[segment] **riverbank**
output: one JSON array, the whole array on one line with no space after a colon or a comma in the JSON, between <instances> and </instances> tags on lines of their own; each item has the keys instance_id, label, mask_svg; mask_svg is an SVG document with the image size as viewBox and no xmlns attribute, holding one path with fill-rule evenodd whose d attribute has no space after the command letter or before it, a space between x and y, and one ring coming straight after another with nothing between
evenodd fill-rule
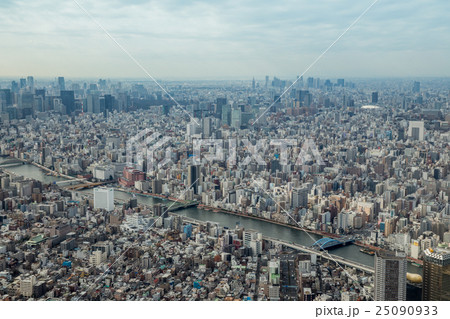
<instances>
[{"instance_id":1,"label":"riverbank","mask_svg":"<svg viewBox=\"0 0 450 319\"><path fill-rule=\"evenodd\" d=\"M238 212L220 208L200 204L196 207L206 210L221 213L229 214L242 217L258 220L269 223L297 230L305 231L306 232L325 237L337 238L341 238L341 236L325 232L297 226L262 217L245 214Z\"/></svg>"},{"instance_id":2,"label":"riverbank","mask_svg":"<svg viewBox=\"0 0 450 319\"><path fill-rule=\"evenodd\" d=\"M154 198L156 198L169 201L176 202L184 204L190 204L191 202L189 201L181 200L177 198L172 197L159 194L157 194L145 192L134 190L131 189L127 190L120 188L114 188L115 190L120 191L125 193L143 195L141 196L146 196Z\"/></svg>"},{"instance_id":3,"label":"riverbank","mask_svg":"<svg viewBox=\"0 0 450 319\"><path fill-rule=\"evenodd\" d=\"M366 248L373 251L386 251L386 250L380 247L375 246L367 244L365 244L359 241L355 241L354 244L358 246ZM416 263L420 265L421 266L423 265L423 261L418 259L413 258L413 257L408 256L406 257L409 263Z\"/></svg>"},{"instance_id":4,"label":"riverbank","mask_svg":"<svg viewBox=\"0 0 450 319\"><path fill-rule=\"evenodd\" d=\"M277 221L257 216L253 216L235 211L225 209L202 204L198 204L197 207L207 211L211 211L215 213L220 213L247 218L281 226L296 230L300 230L309 233L324 237L335 238L341 238L341 236L334 234L316 230L306 228L284 223ZM160 199L165 200L179 202L183 204L188 204L189 202L175 198L162 195L138 191L130 190L116 189L125 193L142 195ZM356 241L353 243L357 246L361 247L375 251L385 251L385 249L360 242L361 241ZM423 261L413 258L408 256L407 258L409 263L416 263L422 265Z\"/></svg>"},{"instance_id":5,"label":"riverbank","mask_svg":"<svg viewBox=\"0 0 450 319\"><path fill-rule=\"evenodd\" d=\"M281 226L286 227L297 230L300 230L317 235L325 237L334 238L341 238L341 236L321 231L313 230L306 228L288 224L272 220L257 216L254 216L233 211L220 208L200 204L196 207L217 213L223 213L243 217L257 220ZM366 248L375 251L387 251L385 249L360 242L361 241L355 241L354 244L360 247ZM423 266L423 261L407 256L408 262L412 263L416 263Z\"/></svg>"},{"instance_id":6,"label":"riverbank","mask_svg":"<svg viewBox=\"0 0 450 319\"><path fill-rule=\"evenodd\" d=\"M72 176L59 173L44 166L34 162L30 160L26 160L15 157L9 156L11 158L22 162L26 164L30 164L39 168L53 175L54 176L64 178L71 180L75 180L79 178Z\"/></svg>"},{"instance_id":7,"label":"riverbank","mask_svg":"<svg viewBox=\"0 0 450 319\"><path fill-rule=\"evenodd\" d=\"M208 210L198 206L185 209L181 208L176 214L197 219L203 221L212 221L228 227L234 227L238 222L247 229L254 229L264 235L274 238L278 238L287 242L294 242L308 247L323 236L327 235L323 233L307 232L306 231L300 232L301 228L277 222L237 213L232 212L218 211L216 207L212 207ZM357 245L347 245L334 249L331 253L353 261L360 262L367 265L373 265L373 257L360 252L360 247ZM25 176L39 180L45 183L52 183L63 179L59 177L46 176L45 171L34 165L21 165L10 169L14 174ZM132 193L143 196L138 196L139 203L150 207L157 203L171 200L162 195L147 193L143 194L138 191L131 192L127 191L121 191L116 194L116 199L125 202L132 198ZM422 269L408 262L408 271L415 273L422 274ZM80 193L88 193L92 197L93 191L85 190ZM218 213L212 213L215 209Z\"/></svg>"}]
</instances>

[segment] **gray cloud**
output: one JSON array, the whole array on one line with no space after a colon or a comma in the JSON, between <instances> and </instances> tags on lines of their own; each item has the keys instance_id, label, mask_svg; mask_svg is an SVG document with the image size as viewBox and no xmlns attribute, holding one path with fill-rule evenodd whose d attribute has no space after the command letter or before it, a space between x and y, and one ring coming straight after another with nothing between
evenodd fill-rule
<instances>
[{"instance_id":1,"label":"gray cloud","mask_svg":"<svg viewBox=\"0 0 450 319\"><path fill-rule=\"evenodd\" d=\"M93 1L77 0L121 43L157 77L210 77L231 76L248 77L254 75L272 74L293 76L300 73L368 7L371 1L329 0L307 1L281 1L277 2L261 0L186 1L102 0ZM39 1L0 1L0 19L3 75L33 74L37 76L52 76L59 74L77 76L142 77L142 73L72 1L43 0ZM450 5L447 1L431 0L390 1L380 0L333 48L309 73L341 76L406 76L413 75L450 76L450 62L444 57L450 54L450 24L447 20ZM421 67L409 65L405 62L420 63Z\"/></svg>"}]
</instances>

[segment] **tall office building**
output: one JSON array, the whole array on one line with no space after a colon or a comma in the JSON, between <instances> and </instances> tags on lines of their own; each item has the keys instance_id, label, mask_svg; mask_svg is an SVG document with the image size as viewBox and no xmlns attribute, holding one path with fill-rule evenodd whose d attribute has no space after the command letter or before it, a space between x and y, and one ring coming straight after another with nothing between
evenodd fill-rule
<instances>
[{"instance_id":1,"label":"tall office building","mask_svg":"<svg viewBox=\"0 0 450 319\"><path fill-rule=\"evenodd\" d=\"M374 104L378 103L378 92L372 92L372 103Z\"/></svg>"},{"instance_id":2,"label":"tall office building","mask_svg":"<svg viewBox=\"0 0 450 319\"><path fill-rule=\"evenodd\" d=\"M221 97L223 98L217 98L216 101L215 117L220 119L222 118L223 110L224 107L227 103L227 98L225 97Z\"/></svg>"},{"instance_id":3,"label":"tall office building","mask_svg":"<svg viewBox=\"0 0 450 319\"><path fill-rule=\"evenodd\" d=\"M403 141L405 138L405 129L403 127L399 127L401 128L398 128L398 135L397 140L399 141Z\"/></svg>"},{"instance_id":4,"label":"tall office building","mask_svg":"<svg viewBox=\"0 0 450 319\"><path fill-rule=\"evenodd\" d=\"M29 91L34 92L34 77L32 76L28 76L27 79L27 86L29 90Z\"/></svg>"},{"instance_id":5,"label":"tall office building","mask_svg":"<svg viewBox=\"0 0 450 319\"><path fill-rule=\"evenodd\" d=\"M60 90L61 92L61 90L65 90L65 81L64 77L58 77L58 86Z\"/></svg>"},{"instance_id":6,"label":"tall office building","mask_svg":"<svg viewBox=\"0 0 450 319\"><path fill-rule=\"evenodd\" d=\"M11 84L11 91L14 93L19 93L19 83L15 82L17 81L12 81Z\"/></svg>"},{"instance_id":7,"label":"tall office building","mask_svg":"<svg viewBox=\"0 0 450 319\"><path fill-rule=\"evenodd\" d=\"M304 188L299 188L293 189L292 194L292 208L300 208L298 207L306 208L308 204L308 190L305 186Z\"/></svg>"},{"instance_id":8,"label":"tall office building","mask_svg":"<svg viewBox=\"0 0 450 319\"><path fill-rule=\"evenodd\" d=\"M245 246L249 246L251 241L253 240L257 240L259 235L257 231L250 229L246 229L248 230L244 230L243 235L243 243Z\"/></svg>"},{"instance_id":9,"label":"tall office building","mask_svg":"<svg viewBox=\"0 0 450 319\"><path fill-rule=\"evenodd\" d=\"M422 300L425 301L450 301L450 250L438 249L435 250L430 248L424 251L423 277Z\"/></svg>"},{"instance_id":10,"label":"tall office building","mask_svg":"<svg viewBox=\"0 0 450 319\"><path fill-rule=\"evenodd\" d=\"M100 98L98 94L89 94L87 97L87 112L90 113L96 113L94 114L100 113Z\"/></svg>"},{"instance_id":11,"label":"tall office building","mask_svg":"<svg viewBox=\"0 0 450 319\"><path fill-rule=\"evenodd\" d=\"M375 255L375 278L374 282L375 286L375 301L406 301L406 280L407 262L405 253L386 251L377 251Z\"/></svg>"},{"instance_id":12,"label":"tall office building","mask_svg":"<svg viewBox=\"0 0 450 319\"><path fill-rule=\"evenodd\" d=\"M228 127L231 123L231 108L229 104L225 104L222 108L222 125L228 125Z\"/></svg>"},{"instance_id":13,"label":"tall office building","mask_svg":"<svg viewBox=\"0 0 450 319\"><path fill-rule=\"evenodd\" d=\"M105 94L107 95L104 95L105 103L105 110L109 112L112 112L114 110L115 106L115 97L109 94Z\"/></svg>"},{"instance_id":14,"label":"tall office building","mask_svg":"<svg viewBox=\"0 0 450 319\"><path fill-rule=\"evenodd\" d=\"M409 123L408 138L409 136L412 140L423 141L424 139L424 122L422 121L410 121Z\"/></svg>"},{"instance_id":15,"label":"tall office building","mask_svg":"<svg viewBox=\"0 0 450 319\"><path fill-rule=\"evenodd\" d=\"M202 119L202 128L203 138L207 138L211 137L212 129L212 119L211 117L207 117Z\"/></svg>"},{"instance_id":16,"label":"tall office building","mask_svg":"<svg viewBox=\"0 0 450 319\"><path fill-rule=\"evenodd\" d=\"M250 230L244 230L243 235L243 242L244 246L250 248L251 250L251 255L255 257L259 255L261 253L262 249L262 234L257 232L254 230L248 229Z\"/></svg>"},{"instance_id":17,"label":"tall office building","mask_svg":"<svg viewBox=\"0 0 450 319\"><path fill-rule=\"evenodd\" d=\"M41 96L45 101L46 92L45 88L43 89L36 89L35 91L35 95L37 96Z\"/></svg>"},{"instance_id":18,"label":"tall office building","mask_svg":"<svg viewBox=\"0 0 450 319\"><path fill-rule=\"evenodd\" d=\"M194 194L198 194L198 190L199 178L200 174L199 173L200 167L197 165L190 165L188 171L188 187L192 187L194 191Z\"/></svg>"},{"instance_id":19,"label":"tall office building","mask_svg":"<svg viewBox=\"0 0 450 319\"><path fill-rule=\"evenodd\" d=\"M241 127L241 120L242 112L240 108L236 108L231 111L231 126L236 129L240 129Z\"/></svg>"},{"instance_id":20,"label":"tall office building","mask_svg":"<svg viewBox=\"0 0 450 319\"><path fill-rule=\"evenodd\" d=\"M62 103L66 108L66 113L69 114L70 114L75 111L75 104L74 91L69 91L61 90L60 93L60 95Z\"/></svg>"},{"instance_id":21,"label":"tall office building","mask_svg":"<svg viewBox=\"0 0 450 319\"><path fill-rule=\"evenodd\" d=\"M25 118L25 117L33 114L34 110L34 96L32 93L28 92L24 92L20 95L19 102L19 109L21 117L21 118Z\"/></svg>"},{"instance_id":22,"label":"tall office building","mask_svg":"<svg viewBox=\"0 0 450 319\"><path fill-rule=\"evenodd\" d=\"M23 89L26 88L27 83L25 78L21 78L19 81L21 90L23 87Z\"/></svg>"},{"instance_id":23,"label":"tall office building","mask_svg":"<svg viewBox=\"0 0 450 319\"><path fill-rule=\"evenodd\" d=\"M114 189L110 188L95 188L94 191L94 208L97 209L104 209L108 211L110 211L114 210Z\"/></svg>"},{"instance_id":24,"label":"tall office building","mask_svg":"<svg viewBox=\"0 0 450 319\"><path fill-rule=\"evenodd\" d=\"M5 107L8 106L12 105L11 90L9 89L0 89L0 105L2 105L2 103Z\"/></svg>"},{"instance_id":25,"label":"tall office building","mask_svg":"<svg viewBox=\"0 0 450 319\"><path fill-rule=\"evenodd\" d=\"M312 94L307 90L298 90L296 93L296 98L299 102L301 107L302 106L310 106L312 102Z\"/></svg>"},{"instance_id":26,"label":"tall office building","mask_svg":"<svg viewBox=\"0 0 450 319\"><path fill-rule=\"evenodd\" d=\"M413 90L412 88L413 93L420 93L420 82L416 81L413 84Z\"/></svg>"},{"instance_id":27,"label":"tall office building","mask_svg":"<svg viewBox=\"0 0 450 319\"><path fill-rule=\"evenodd\" d=\"M152 193L157 194L161 194L162 192L162 180L155 179L153 180L152 181Z\"/></svg>"}]
</instances>

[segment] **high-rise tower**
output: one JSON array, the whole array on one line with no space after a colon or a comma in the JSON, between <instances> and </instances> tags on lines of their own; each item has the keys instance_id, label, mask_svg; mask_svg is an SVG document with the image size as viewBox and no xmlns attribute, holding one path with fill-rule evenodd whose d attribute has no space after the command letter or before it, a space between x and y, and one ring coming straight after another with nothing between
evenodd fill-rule
<instances>
[{"instance_id":1,"label":"high-rise tower","mask_svg":"<svg viewBox=\"0 0 450 319\"><path fill-rule=\"evenodd\" d=\"M435 250L430 248L424 251L423 278L422 301L450 301L450 250L439 249Z\"/></svg>"},{"instance_id":2,"label":"high-rise tower","mask_svg":"<svg viewBox=\"0 0 450 319\"><path fill-rule=\"evenodd\" d=\"M375 301L406 301L406 276L407 264L405 253L387 251L377 251L375 257Z\"/></svg>"}]
</instances>

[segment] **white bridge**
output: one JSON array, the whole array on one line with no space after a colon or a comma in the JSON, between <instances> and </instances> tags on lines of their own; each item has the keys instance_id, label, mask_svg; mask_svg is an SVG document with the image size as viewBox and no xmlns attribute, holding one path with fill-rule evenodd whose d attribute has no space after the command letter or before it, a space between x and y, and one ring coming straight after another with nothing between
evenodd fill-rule
<instances>
[{"instance_id":1,"label":"white bridge","mask_svg":"<svg viewBox=\"0 0 450 319\"><path fill-rule=\"evenodd\" d=\"M53 183L59 186L69 186L78 184L82 183L86 183L86 180L84 179L69 179L71 180L58 181Z\"/></svg>"}]
</instances>

